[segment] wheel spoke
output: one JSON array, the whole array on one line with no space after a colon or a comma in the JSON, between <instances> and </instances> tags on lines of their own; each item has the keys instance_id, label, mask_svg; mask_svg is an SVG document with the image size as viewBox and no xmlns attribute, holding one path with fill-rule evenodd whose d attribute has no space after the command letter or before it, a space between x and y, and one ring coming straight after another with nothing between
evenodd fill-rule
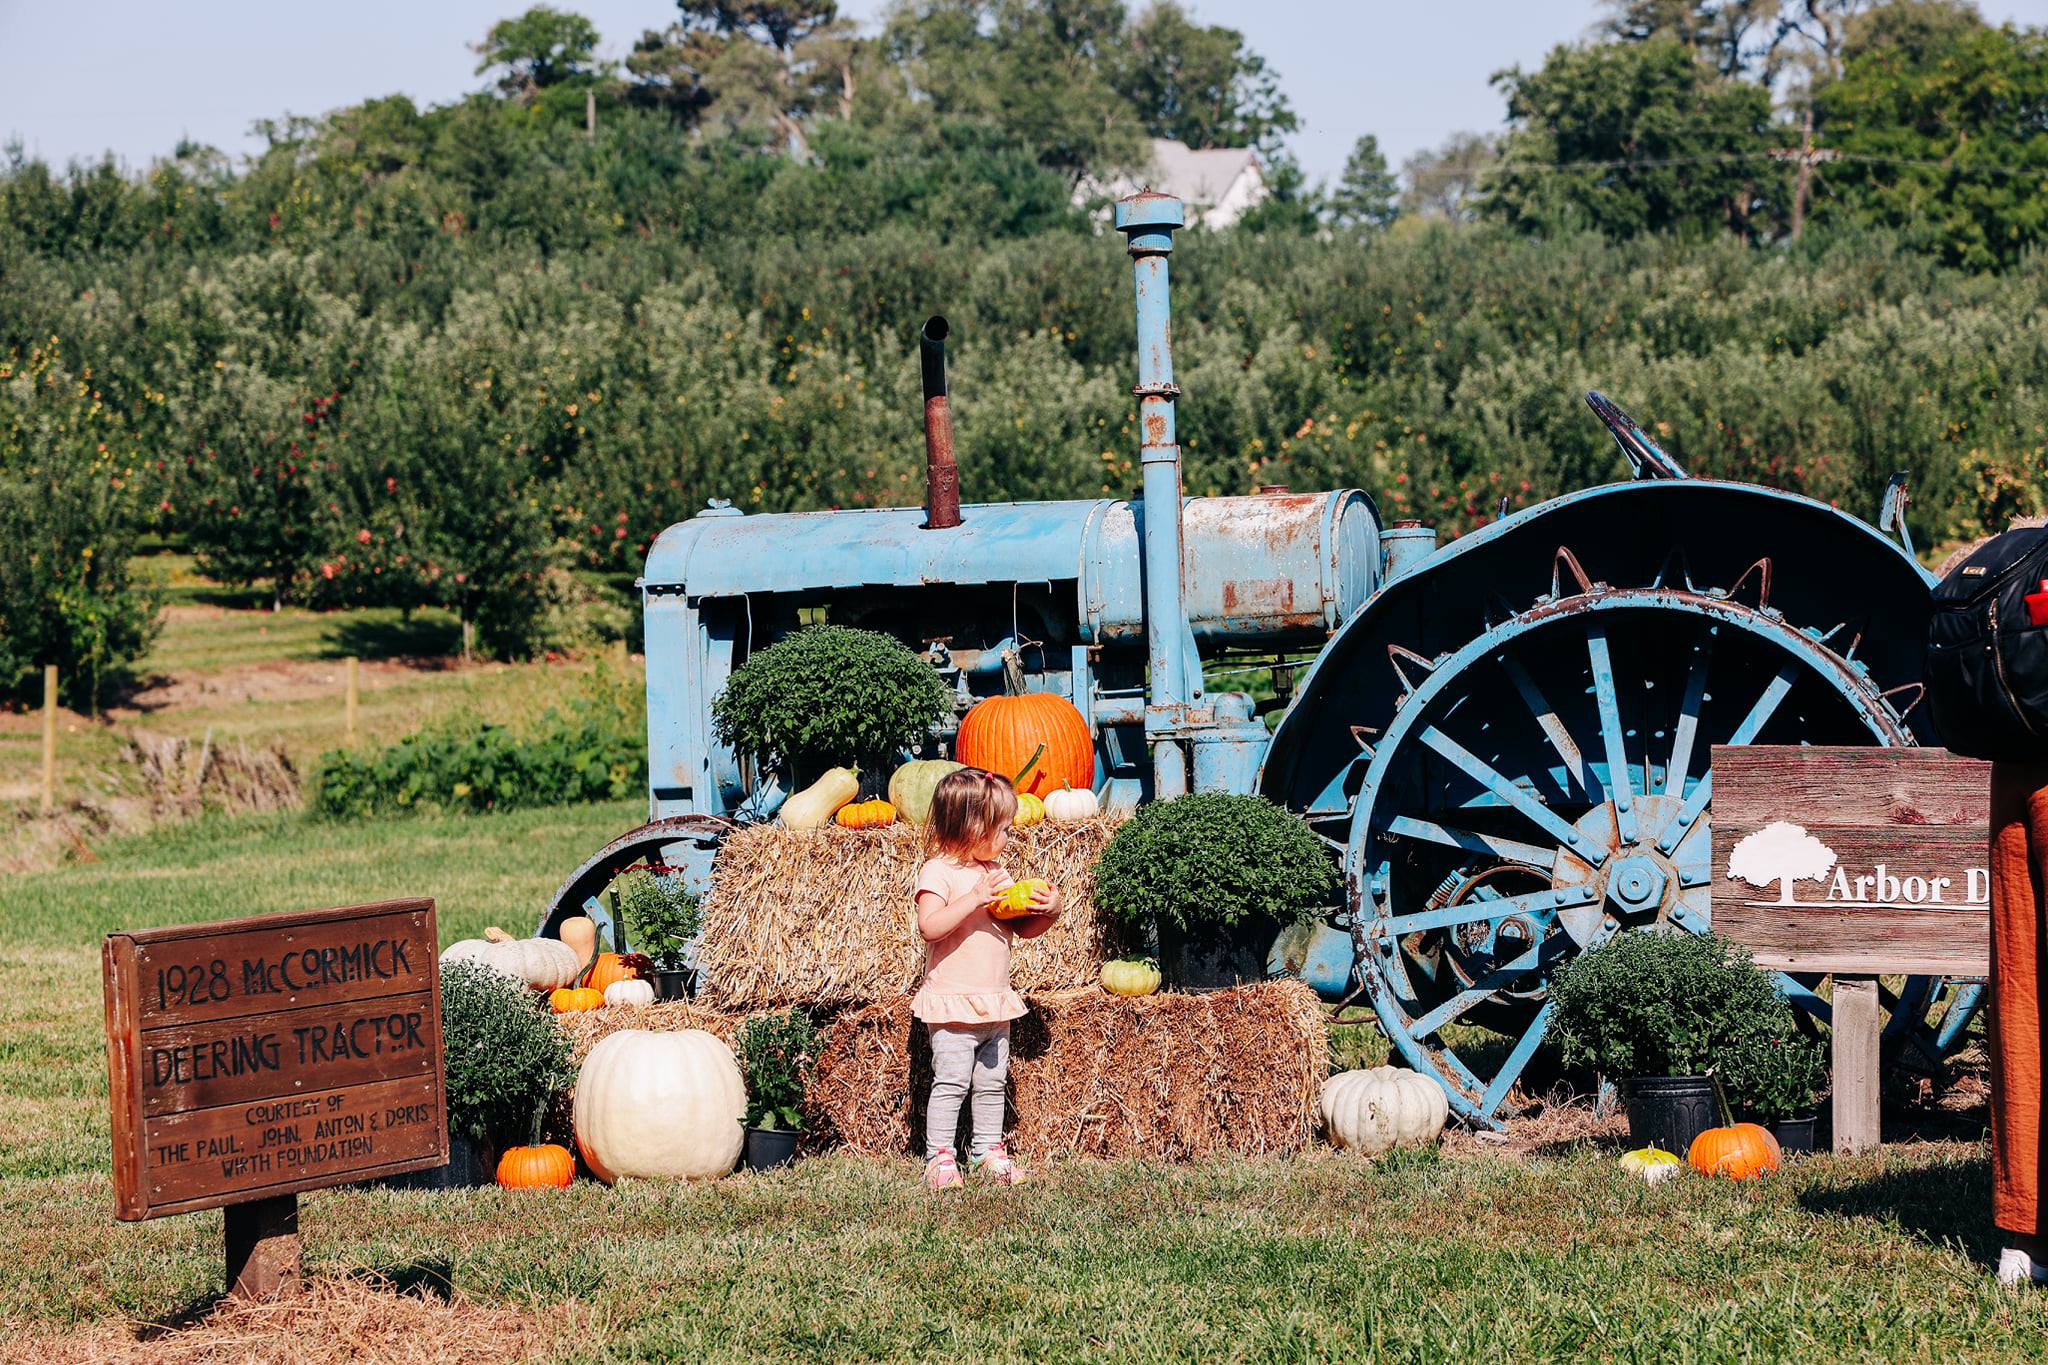
<instances>
[{"instance_id":1,"label":"wheel spoke","mask_svg":"<svg viewBox=\"0 0 2048 1365\"><path fill-rule=\"evenodd\" d=\"M1433 842L1464 851L1488 854L1506 861L1522 863L1538 869L1549 870L1554 866L1557 854L1556 848L1545 848L1498 836L1470 831L1401 815L1390 821L1387 828L1389 834Z\"/></svg>"},{"instance_id":2,"label":"wheel spoke","mask_svg":"<svg viewBox=\"0 0 2048 1365\"><path fill-rule=\"evenodd\" d=\"M1691 757L1705 698L1705 691L1715 636L1711 628L1697 647L1674 735L1673 746L1662 789L1665 794L1684 795L1684 785L1690 774Z\"/></svg>"},{"instance_id":3,"label":"wheel spoke","mask_svg":"<svg viewBox=\"0 0 2048 1365\"><path fill-rule=\"evenodd\" d=\"M1618 837L1625 844L1635 841L1636 829L1632 787L1628 771L1625 740L1605 625L1596 621L1588 626L1587 643L1608 771L1606 782L1615 813Z\"/></svg>"},{"instance_id":4,"label":"wheel spoke","mask_svg":"<svg viewBox=\"0 0 2048 1365\"><path fill-rule=\"evenodd\" d=\"M1488 791L1505 802L1588 862L1597 866L1604 860L1607 851L1587 840L1569 823L1532 795L1516 785L1490 765L1432 725L1420 735L1422 742L1464 772Z\"/></svg>"},{"instance_id":5,"label":"wheel spoke","mask_svg":"<svg viewBox=\"0 0 2048 1365\"><path fill-rule=\"evenodd\" d=\"M1789 661L1782 665L1743 721L1727 741L1731 747L1751 744L1789 692L1799 672L1798 661Z\"/></svg>"},{"instance_id":6,"label":"wheel spoke","mask_svg":"<svg viewBox=\"0 0 2048 1365\"><path fill-rule=\"evenodd\" d=\"M1530 1061L1546 1033L1556 1002L1546 1000L1488 1086L1480 1102L1481 1112L1490 1115L1500 1106Z\"/></svg>"},{"instance_id":7,"label":"wheel spoke","mask_svg":"<svg viewBox=\"0 0 2048 1365\"><path fill-rule=\"evenodd\" d=\"M1702 776L1659 838L1658 847L1661 852L1669 855L1690 831L1712 799L1712 770Z\"/></svg>"},{"instance_id":8,"label":"wheel spoke","mask_svg":"<svg viewBox=\"0 0 2048 1365\"><path fill-rule=\"evenodd\" d=\"M1540 965L1546 941L1537 943L1515 958L1494 968L1472 986L1447 1000L1413 1022L1408 1028L1409 1037L1420 1042L1445 1025Z\"/></svg>"},{"instance_id":9,"label":"wheel spoke","mask_svg":"<svg viewBox=\"0 0 2048 1365\"><path fill-rule=\"evenodd\" d=\"M1549 742L1564 764L1566 772L1590 801L1597 804L1605 799L1598 777L1586 763L1582 751L1528 672L1512 653L1503 652L1499 657L1503 667ZM1560 785L1561 794L1569 798L1570 792Z\"/></svg>"},{"instance_id":10,"label":"wheel spoke","mask_svg":"<svg viewBox=\"0 0 2048 1365\"><path fill-rule=\"evenodd\" d=\"M1396 937L1425 930L1496 919L1517 913L1533 913L1591 900L1590 890L1581 886L1518 895L1473 900L1432 910L1392 917L1382 922L1384 933Z\"/></svg>"}]
</instances>

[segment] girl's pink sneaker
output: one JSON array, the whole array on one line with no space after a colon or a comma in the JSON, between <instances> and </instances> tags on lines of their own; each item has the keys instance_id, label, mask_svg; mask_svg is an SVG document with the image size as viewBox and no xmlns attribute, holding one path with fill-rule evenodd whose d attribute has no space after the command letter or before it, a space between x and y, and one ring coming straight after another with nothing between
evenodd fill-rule
<instances>
[{"instance_id":1,"label":"girl's pink sneaker","mask_svg":"<svg viewBox=\"0 0 2048 1365\"><path fill-rule=\"evenodd\" d=\"M953 1152L950 1148L941 1148L928 1159L924 1172L923 1181L927 1189L934 1192L963 1186L964 1181Z\"/></svg>"},{"instance_id":2,"label":"girl's pink sneaker","mask_svg":"<svg viewBox=\"0 0 2048 1365\"><path fill-rule=\"evenodd\" d=\"M970 1168L975 1174L985 1176L1000 1184L1009 1185L1024 1183L1027 1178L1026 1174L1011 1157L1007 1151L1006 1144L996 1143L980 1156L970 1157Z\"/></svg>"}]
</instances>

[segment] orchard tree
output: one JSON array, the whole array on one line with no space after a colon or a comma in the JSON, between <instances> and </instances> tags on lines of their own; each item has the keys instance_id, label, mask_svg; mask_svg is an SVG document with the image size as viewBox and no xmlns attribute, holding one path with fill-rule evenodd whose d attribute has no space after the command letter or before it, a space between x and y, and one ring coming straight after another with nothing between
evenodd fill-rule
<instances>
[{"instance_id":1,"label":"orchard tree","mask_svg":"<svg viewBox=\"0 0 2048 1365\"><path fill-rule=\"evenodd\" d=\"M1584 225L1614 238L1667 230L1700 235L1726 229L1748 240L1769 234L1772 210L1783 201L1784 172L1767 159L1767 150L1779 140L1768 94L1761 86L1721 78L1698 60L1691 46L1662 38L1640 43L1555 48L1537 72L1510 69L1494 79L1507 92L1510 130L1486 195L1487 212L1516 228L1550 231Z\"/></svg>"}]
</instances>

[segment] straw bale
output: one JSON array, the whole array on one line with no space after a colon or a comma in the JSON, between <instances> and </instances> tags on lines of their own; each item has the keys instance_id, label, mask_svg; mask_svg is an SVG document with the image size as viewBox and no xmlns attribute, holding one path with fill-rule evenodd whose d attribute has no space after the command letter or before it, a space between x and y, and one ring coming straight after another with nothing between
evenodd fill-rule
<instances>
[{"instance_id":1,"label":"straw bale","mask_svg":"<svg viewBox=\"0 0 2048 1365\"><path fill-rule=\"evenodd\" d=\"M912 990L924 970L925 948L916 928L911 889L927 852L920 828L900 824L877 830L853 831L832 827L804 832L769 824L740 830L725 840L714 866L712 889L703 906L703 934L697 953L706 1005L722 1010L754 1010L800 1004L833 1007L867 1005ZM1020 991L1048 991L1092 985L1111 946L1111 931L1094 906L1094 865L1120 819L1106 815L1082 822L1038 825L1014 832L1003 863L1015 878L1040 877L1061 887L1066 901L1059 922L1043 936L1016 944L1011 978Z\"/></svg>"},{"instance_id":2,"label":"straw bale","mask_svg":"<svg viewBox=\"0 0 2048 1365\"><path fill-rule=\"evenodd\" d=\"M271 1300L228 1300L156 1323L109 1320L61 1335L17 1344L16 1355L58 1365L74 1362L178 1362L182 1365L361 1365L366 1362L502 1365L509 1361L556 1359L589 1329L587 1315L573 1307L551 1309L548 1315L478 1304L455 1292L445 1297L393 1292L355 1276L323 1276Z\"/></svg>"},{"instance_id":3,"label":"straw bale","mask_svg":"<svg viewBox=\"0 0 2048 1365\"><path fill-rule=\"evenodd\" d=\"M663 1001L648 1005L606 1005L598 1009L557 1015L557 1019L572 1042L572 1063L578 1067L598 1041L611 1033L624 1030L673 1031L696 1029L709 1032L736 1049L739 1031L749 1014L714 1010L689 1001Z\"/></svg>"},{"instance_id":4,"label":"straw bale","mask_svg":"<svg viewBox=\"0 0 2048 1365\"><path fill-rule=\"evenodd\" d=\"M1035 1157L1084 1156L1185 1160L1225 1155L1272 1155L1297 1151L1314 1136L1320 1087L1329 1070L1324 1011L1307 985L1287 979L1201 993L1122 999L1096 989L1030 995L1031 1014L1013 1025L1007 1131L1015 1150ZM890 1156L920 1151L931 1073L926 1031L911 1018L907 996L843 1014L829 1031L807 1098L812 1123L857 1152Z\"/></svg>"}]
</instances>

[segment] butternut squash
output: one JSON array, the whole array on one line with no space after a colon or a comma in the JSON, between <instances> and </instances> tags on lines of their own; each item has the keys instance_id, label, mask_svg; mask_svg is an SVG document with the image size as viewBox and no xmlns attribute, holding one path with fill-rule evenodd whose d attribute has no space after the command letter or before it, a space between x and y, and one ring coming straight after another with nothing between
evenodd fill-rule
<instances>
[{"instance_id":1,"label":"butternut squash","mask_svg":"<svg viewBox=\"0 0 2048 1365\"><path fill-rule=\"evenodd\" d=\"M822 827L830 821L837 810L854 799L859 794L859 782L855 771L845 768L834 768L827 771L811 786L787 798L780 809L780 816L784 824L792 829L806 830Z\"/></svg>"}]
</instances>

